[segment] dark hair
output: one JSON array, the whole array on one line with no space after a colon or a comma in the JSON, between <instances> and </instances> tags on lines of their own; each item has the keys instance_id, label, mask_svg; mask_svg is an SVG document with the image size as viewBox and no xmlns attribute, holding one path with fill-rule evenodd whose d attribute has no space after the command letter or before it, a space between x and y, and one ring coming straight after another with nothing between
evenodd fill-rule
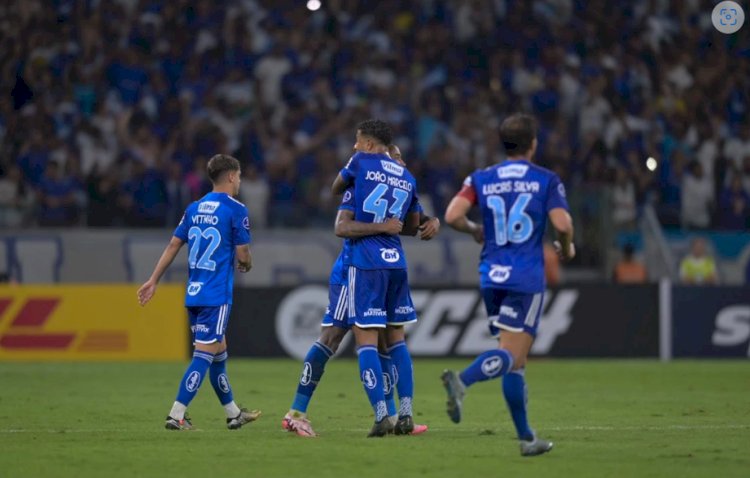
<instances>
[{"instance_id":1,"label":"dark hair","mask_svg":"<svg viewBox=\"0 0 750 478\"><path fill-rule=\"evenodd\" d=\"M508 155L517 155L525 153L530 150L537 133L537 127L535 119L530 115L522 113L516 113L506 118L501 124L499 133L501 140Z\"/></svg>"},{"instance_id":2,"label":"dark hair","mask_svg":"<svg viewBox=\"0 0 750 478\"><path fill-rule=\"evenodd\" d=\"M212 183L217 183L223 173L233 171L240 171L240 164L238 160L230 155L222 154L217 154L210 159L207 166L207 173Z\"/></svg>"},{"instance_id":3,"label":"dark hair","mask_svg":"<svg viewBox=\"0 0 750 478\"><path fill-rule=\"evenodd\" d=\"M360 131L360 134L372 137L386 146L390 145L393 139L393 135L391 127L387 122L377 119L370 119L363 121L357 125L357 130Z\"/></svg>"},{"instance_id":4,"label":"dark hair","mask_svg":"<svg viewBox=\"0 0 750 478\"><path fill-rule=\"evenodd\" d=\"M629 257L633 256L633 255L635 251L634 245L630 243L626 243L623 247L623 253L625 257L629 258Z\"/></svg>"}]
</instances>

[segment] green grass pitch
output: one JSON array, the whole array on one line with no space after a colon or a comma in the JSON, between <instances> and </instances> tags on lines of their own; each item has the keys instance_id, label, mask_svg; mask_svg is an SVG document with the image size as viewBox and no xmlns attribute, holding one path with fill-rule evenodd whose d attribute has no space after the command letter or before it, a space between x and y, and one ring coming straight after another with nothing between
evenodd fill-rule
<instances>
[{"instance_id":1,"label":"green grass pitch","mask_svg":"<svg viewBox=\"0 0 750 478\"><path fill-rule=\"evenodd\" d=\"M373 418L358 378L355 360L332 360L309 410L319 439L303 439L282 431L279 424L293 396L301 364L291 360L229 360L229 373L238 403L264 411L259 421L235 432L225 429L224 414L207 382L189 409L198 431L172 432L163 429L163 420L173 400L185 364L0 364L0 477L287 477L522 477L750 477L750 364L746 361L681 361L665 364L652 361L568 360L533 360L527 370L531 422L539 434L556 442L551 454L532 458L521 458L498 381L477 384L468 391L462 424L451 424L444 411L445 396L438 376L444 367L462 368L469 360L415 360L417 422L429 424L430 431L421 436L365 439Z\"/></svg>"}]
</instances>

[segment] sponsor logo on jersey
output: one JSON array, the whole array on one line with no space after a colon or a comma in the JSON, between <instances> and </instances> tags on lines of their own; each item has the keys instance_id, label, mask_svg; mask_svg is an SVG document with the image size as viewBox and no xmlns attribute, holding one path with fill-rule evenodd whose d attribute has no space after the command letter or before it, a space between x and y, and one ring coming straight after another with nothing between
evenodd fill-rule
<instances>
[{"instance_id":1,"label":"sponsor logo on jersey","mask_svg":"<svg viewBox=\"0 0 750 478\"><path fill-rule=\"evenodd\" d=\"M500 307L499 315L502 315L507 316L513 319L517 319L518 315L517 311L512 308L512 307L504 305Z\"/></svg>"},{"instance_id":2,"label":"sponsor logo on jersey","mask_svg":"<svg viewBox=\"0 0 750 478\"><path fill-rule=\"evenodd\" d=\"M342 204L345 204L351 201L352 199L352 194L350 190L348 190L346 191L345 192L342 200Z\"/></svg>"},{"instance_id":3,"label":"sponsor logo on jersey","mask_svg":"<svg viewBox=\"0 0 750 478\"><path fill-rule=\"evenodd\" d=\"M217 201L205 201L198 204L198 213L209 214L213 214L217 210L221 203Z\"/></svg>"},{"instance_id":4,"label":"sponsor logo on jersey","mask_svg":"<svg viewBox=\"0 0 750 478\"><path fill-rule=\"evenodd\" d=\"M498 374L502 367L503 363L502 359L499 357L489 357L482 362L481 367L482 372L485 376L489 377L493 377Z\"/></svg>"},{"instance_id":5,"label":"sponsor logo on jersey","mask_svg":"<svg viewBox=\"0 0 750 478\"><path fill-rule=\"evenodd\" d=\"M561 197L565 198L566 196L566 191L564 186L561 182L558 186L558 192Z\"/></svg>"},{"instance_id":6,"label":"sponsor logo on jersey","mask_svg":"<svg viewBox=\"0 0 750 478\"><path fill-rule=\"evenodd\" d=\"M400 258L400 255L397 249L393 248L381 248L381 257L385 262L392 263L398 262Z\"/></svg>"},{"instance_id":7,"label":"sponsor logo on jersey","mask_svg":"<svg viewBox=\"0 0 750 478\"><path fill-rule=\"evenodd\" d=\"M248 217L244 217L242 223L243 227L247 230L251 229L250 228L249 222L249 218Z\"/></svg>"},{"instance_id":8,"label":"sponsor logo on jersey","mask_svg":"<svg viewBox=\"0 0 750 478\"><path fill-rule=\"evenodd\" d=\"M378 317L383 317L387 316L387 312L385 310L377 308L370 308L362 314L365 317L369 317L373 316Z\"/></svg>"},{"instance_id":9,"label":"sponsor logo on jersey","mask_svg":"<svg viewBox=\"0 0 750 478\"><path fill-rule=\"evenodd\" d=\"M404 172L404 168L398 164L388 161L383 160L381 163L382 169L390 174L398 176L402 176Z\"/></svg>"},{"instance_id":10,"label":"sponsor logo on jersey","mask_svg":"<svg viewBox=\"0 0 750 478\"><path fill-rule=\"evenodd\" d=\"M492 265L488 275L491 281L497 283L504 283L509 279L511 274L512 266Z\"/></svg>"},{"instance_id":11,"label":"sponsor logo on jersey","mask_svg":"<svg viewBox=\"0 0 750 478\"><path fill-rule=\"evenodd\" d=\"M376 375L371 367L367 369L362 372L362 381L365 386L369 389L373 389L377 386L377 382Z\"/></svg>"},{"instance_id":12,"label":"sponsor logo on jersey","mask_svg":"<svg viewBox=\"0 0 750 478\"><path fill-rule=\"evenodd\" d=\"M230 388L228 380L228 377L223 373L219 375L218 380L218 384L221 391L225 393L229 393L230 392Z\"/></svg>"},{"instance_id":13,"label":"sponsor logo on jersey","mask_svg":"<svg viewBox=\"0 0 750 478\"><path fill-rule=\"evenodd\" d=\"M304 386L308 385L311 381L312 375L312 367L310 362L305 362L303 368L303 370L300 377L300 383Z\"/></svg>"},{"instance_id":14,"label":"sponsor logo on jersey","mask_svg":"<svg viewBox=\"0 0 750 478\"><path fill-rule=\"evenodd\" d=\"M196 296L200 291L202 287L203 283L201 282L190 282L187 287L187 294L190 296Z\"/></svg>"},{"instance_id":15,"label":"sponsor logo on jersey","mask_svg":"<svg viewBox=\"0 0 750 478\"><path fill-rule=\"evenodd\" d=\"M508 178L520 178L525 176L529 168L529 165L517 164L511 164L506 166L500 167L497 171L499 178L503 179Z\"/></svg>"},{"instance_id":16,"label":"sponsor logo on jersey","mask_svg":"<svg viewBox=\"0 0 750 478\"><path fill-rule=\"evenodd\" d=\"M192 371L188 376L185 383L186 387L188 391L193 392L198 389L201 379L201 374L196 371Z\"/></svg>"}]
</instances>

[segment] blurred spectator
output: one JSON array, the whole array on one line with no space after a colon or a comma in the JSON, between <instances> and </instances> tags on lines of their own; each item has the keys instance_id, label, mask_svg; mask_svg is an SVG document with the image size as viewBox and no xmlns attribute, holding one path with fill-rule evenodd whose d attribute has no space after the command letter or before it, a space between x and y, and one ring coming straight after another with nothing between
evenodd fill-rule
<instances>
[{"instance_id":1,"label":"blurred spectator","mask_svg":"<svg viewBox=\"0 0 750 478\"><path fill-rule=\"evenodd\" d=\"M613 203L612 216L612 220L616 229L629 229L634 227L637 214L636 205L636 189L633 181L628 172L622 167L617 167L615 171L615 182L612 188L612 199Z\"/></svg>"},{"instance_id":2,"label":"blurred spectator","mask_svg":"<svg viewBox=\"0 0 750 478\"><path fill-rule=\"evenodd\" d=\"M705 239L697 237L692 240L689 254L682 259L679 272L682 283L690 285L718 284L718 279L715 262L712 256L707 253L707 247Z\"/></svg>"},{"instance_id":3,"label":"blurred spectator","mask_svg":"<svg viewBox=\"0 0 750 478\"><path fill-rule=\"evenodd\" d=\"M635 258L634 253L634 248L632 244L628 243L622 247L622 255L615 267L613 273L613 281L620 284L635 284L644 283L648 280L647 269L640 261Z\"/></svg>"},{"instance_id":4,"label":"blurred spectator","mask_svg":"<svg viewBox=\"0 0 750 478\"><path fill-rule=\"evenodd\" d=\"M265 228L268 223L268 210L269 188L268 184L265 179L261 177L257 169L254 165L247 165L243 171L244 176L240 191L240 199L246 205L253 227L258 228Z\"/></svg>"},{"instance_id":5,"label":"blurred spectator","mask_svg":"<svg viewBox=\"0 0 750 478\"><path fill-rule=\"evenodd\" d=\"M745 274L745 283L746 285L750 285L750 258L746 261Z\"/></svg>"},{"instance_id":6,"label":"blurred spectator","mask_svg":"<svg viewBox=\"0 0 750 478\"><path fill-rule=\"evenodd\" d=\"M750 227L750 195L743 190L741 177L737 174L733 174L729 186L722 191L719 201L719 209L720 213L718 225L721 229L743 231Z\"/></svg>"},{"instance_id":7,"label":"blurred spectator","mask_svg":"<svg viewBox=\"0 0 750 478\"><path fill-rule=\"evenodd\" d=\"M713 202L714 195L713 184L712 180L704 174L703 167L699 161L692 161L688 167L688 173L683 178L681 193L681 222L683 227L695 229L705 229L711 226L711 217L710 213Z\"/></svg>"},{"instance_id":8,"label":"blurred spectator","mask_svg":"<svg viewBox=\"0 0 750 478\"><path fill-rule=\"evenodd\" d=\"M5 227L18 227L24 225L28 210L30 209L33 202L33 195L28 193L28 189L23 180L20 169L14 165L10 165L0 177L0 226Z\"/></svg>"},{"instance_id":9,"label":"blurred spectator","mask_svg":"<svg viewBox=\"0 0 750 478\"><path fill-rule=\"evenodd\" d=\"M166 225L170 227L175 226L179 223L185 210L191 201L191 196L189 187L183 179L182 170L182 166L177 162L172 161L167 164L167 175L165 185L166 201L167 205L166 220Z\"/></svg>"},{"instance_id":10,"label":"blurred spectator","mask_svg":"<svg viewBox=\"0 0 750 478\"><path fill-rule=\"evenodd\" d=\"M62 169L58 163L54 161L47 162L44 176L40 181L38 190L40 210L38 219L41 226L50 226L54 227L74 225L78 218L78 211L76 197L77 187L72 177L64 175Z\"/></svg>"}]
</instances>

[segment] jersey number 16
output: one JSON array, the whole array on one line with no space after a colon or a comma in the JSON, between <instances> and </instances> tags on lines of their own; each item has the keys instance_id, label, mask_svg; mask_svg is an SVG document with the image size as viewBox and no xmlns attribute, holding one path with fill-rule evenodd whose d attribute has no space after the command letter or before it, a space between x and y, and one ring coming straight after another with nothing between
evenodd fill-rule
<instances>
[{"instance_id":1,"label":"jersey number 16","mask_svg":"<svg viewBox=\"0 0 750 478\"><path fill-rule=\"evenodd\" d=\"M517 244L522 243L529 239L533 232L534 226L532 218L525 211L531 198L531 193L524 193L519 195L511 207L506 216L506 203L502 196L487 196L487 206L492 210L494 219L495 241L498 246L503 246L509 242Z\"/></svg>"}]
</instances>

